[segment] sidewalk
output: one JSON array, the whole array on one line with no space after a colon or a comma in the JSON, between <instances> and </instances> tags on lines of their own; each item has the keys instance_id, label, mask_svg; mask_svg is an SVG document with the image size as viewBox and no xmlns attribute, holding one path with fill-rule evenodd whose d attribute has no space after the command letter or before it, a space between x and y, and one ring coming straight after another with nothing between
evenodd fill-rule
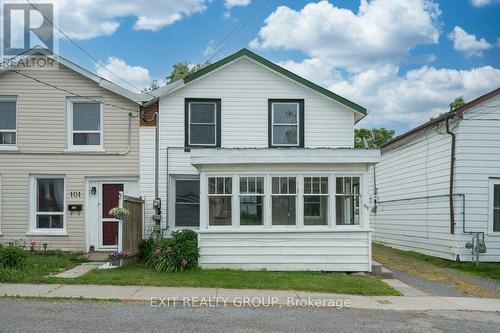
<instances>
[{"instance_id":1,"label":"sidewalk","mask_svg":"<svg viewBox=\"0 0 500 333\"><path fill-rule=\"evenodd\" d=\"M269 290L235 289L207 288L184 288L100 285L73 285L51 284L42 285L26 284L0 284L0 296L44 297L102 299L109 299L133 302L145 302L154 306L165 306L169 305L202 306L221 306L228 305L241 306L243 301L251 302L247 306L268 304L272 298L272 306L287 306L338 307L339 302L343 302L345 308L409 311L444 310L456 310L496 312L500 311L500 299L469 298L459 297L407 296L366 296L331 294L310 292ZM330 306L334 301L337 306Z\"/></svg>"}]
</instances>

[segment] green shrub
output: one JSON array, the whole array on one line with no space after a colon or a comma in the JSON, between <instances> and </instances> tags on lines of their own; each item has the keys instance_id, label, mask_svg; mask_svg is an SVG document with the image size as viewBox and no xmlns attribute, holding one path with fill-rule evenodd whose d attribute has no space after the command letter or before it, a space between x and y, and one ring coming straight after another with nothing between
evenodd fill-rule
<instances>
[{"instance_id":1,"label":"green shrub","mask_svg":"<svg viewBox=\"0 0 500 333\"><path fill-rule=\"evenodd\" d=\"M147 263L154 269L158 271L173 271L177 272L198 267L199 252L196 232L187 229L185 230L172 232L171 238L161 240L157 242L155 248L148 256Z\"/></svg>"},{"instance_id":2,"label":"green shrub","mask_svg":"<svg viewBox=\"0 0 500 333\"><path fill-rule=\"evenodd\" d=\"M0 246L0 268L8 268L15 269L23 267L25 265L27 257L27 253L21 247L15 246Z\"/></svg>"},{"instance_id":3,"label":"green shrub","mask_svg":"<svg viewBox=\"0 0 500 333\"><path fill-rule=\"evenodd\" d=\"M145 239L140 242L138 246L139 250L139 257L142 261L146 261L152 253L153 253L157 246L157 242L154 239L150 238L149 239Z\"/></svg>"}]
</instances>

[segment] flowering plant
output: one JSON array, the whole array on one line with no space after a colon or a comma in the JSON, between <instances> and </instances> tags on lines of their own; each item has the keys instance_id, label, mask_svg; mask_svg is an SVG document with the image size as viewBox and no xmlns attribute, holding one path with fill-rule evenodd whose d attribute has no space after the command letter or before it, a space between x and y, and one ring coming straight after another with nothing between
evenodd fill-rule
<instances>
[{"instance_id":1,"label":"flowering plant","mask_svg":"<svg viewBox=\"0 0 500 333\"><path fill-rule=\"evenodd\" d=\"M116 208L112 208L109 212L109 214L117 219L122 220L129 215L129 211L125 208L124 208L114 207Z\"/></svg>"},{"instance_id":2,"label":"flowering plant","mask_svg":"<svg viewBox=\"0 0 500 333\"><path fill-rule=\"evenodd\" d=\"M128 256L128 253L123 251L116 251L109 254L109 258L113 260L125 258Z\"/></svg>"}]
</instances>

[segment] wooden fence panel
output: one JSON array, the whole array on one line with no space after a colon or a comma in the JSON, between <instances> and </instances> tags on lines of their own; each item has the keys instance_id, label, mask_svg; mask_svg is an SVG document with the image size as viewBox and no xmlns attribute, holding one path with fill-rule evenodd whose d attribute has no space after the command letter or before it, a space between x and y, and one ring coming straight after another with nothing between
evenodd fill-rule
<instances>
[{"instance_id":1,"label":"wooden fence panel","mask_svg":"<svg viewBox=\"0 0 500 333\"><path fill-rule=\"evenodd\" d=\"M122 250L126 252L130 255L138 254L138 247L139 243L142 239L143 235L143 207L144 203L143 199L126 196L124 196L123 201L123 207L129 210L129 215L123 220L122 235Z\"/></svg>"}]
</instances>

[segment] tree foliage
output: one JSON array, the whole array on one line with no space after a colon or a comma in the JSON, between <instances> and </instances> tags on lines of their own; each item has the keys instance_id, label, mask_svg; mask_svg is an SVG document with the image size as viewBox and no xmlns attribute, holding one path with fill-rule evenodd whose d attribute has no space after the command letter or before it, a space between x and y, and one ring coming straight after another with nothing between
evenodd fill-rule
<instances>
[{"instance_id":1,"label":"tree foliage","mask_svg":"<svg viewBox=\"0 0 500 333\"><path fill-rule=\"evenodd\" d=\"M360 128L355 130L355 148L376 148L392 139L395 133L395 130L389 130L385 128L374 128L372 129ZM364 140L367 144L367 147L365 147Z\"/></svg>"},{"instance_id":2,"label":"tree foliage","mask_svg":"<svg viewBox=\"0 0 500 333\"><path fill-rule=\"evenodd\" d=\"M153 80L151 84L146 88L142 90L142 93L147 93L155 90L159 88L160 86L158 80Z\"/></svg>"},{"instance_id":3,"label":"tree foliage","mask_svg":"<svg viewBox=\"0 0 500 333\"><path fill-rule=\"evenodd\" d=\"M186 61L182 62L181 62L174 64L171 72L167 77L168 82L173 82L177 80L182 79L191 74L205 67L209 64L208 62L203 64L191 64Z\"/></svg>"},{"instance_id":4,"label":"tree foliage","mask_svg":"<svg viewBox=\"0 0 500 333\"><path fill-rule=\"evenodd\" d=\"M454 101L449 104L450 108L450 111L456 110L457 109L466 104L465 103L463 96L459 96L455 98Z\"/></svg>"}]
</instances>

